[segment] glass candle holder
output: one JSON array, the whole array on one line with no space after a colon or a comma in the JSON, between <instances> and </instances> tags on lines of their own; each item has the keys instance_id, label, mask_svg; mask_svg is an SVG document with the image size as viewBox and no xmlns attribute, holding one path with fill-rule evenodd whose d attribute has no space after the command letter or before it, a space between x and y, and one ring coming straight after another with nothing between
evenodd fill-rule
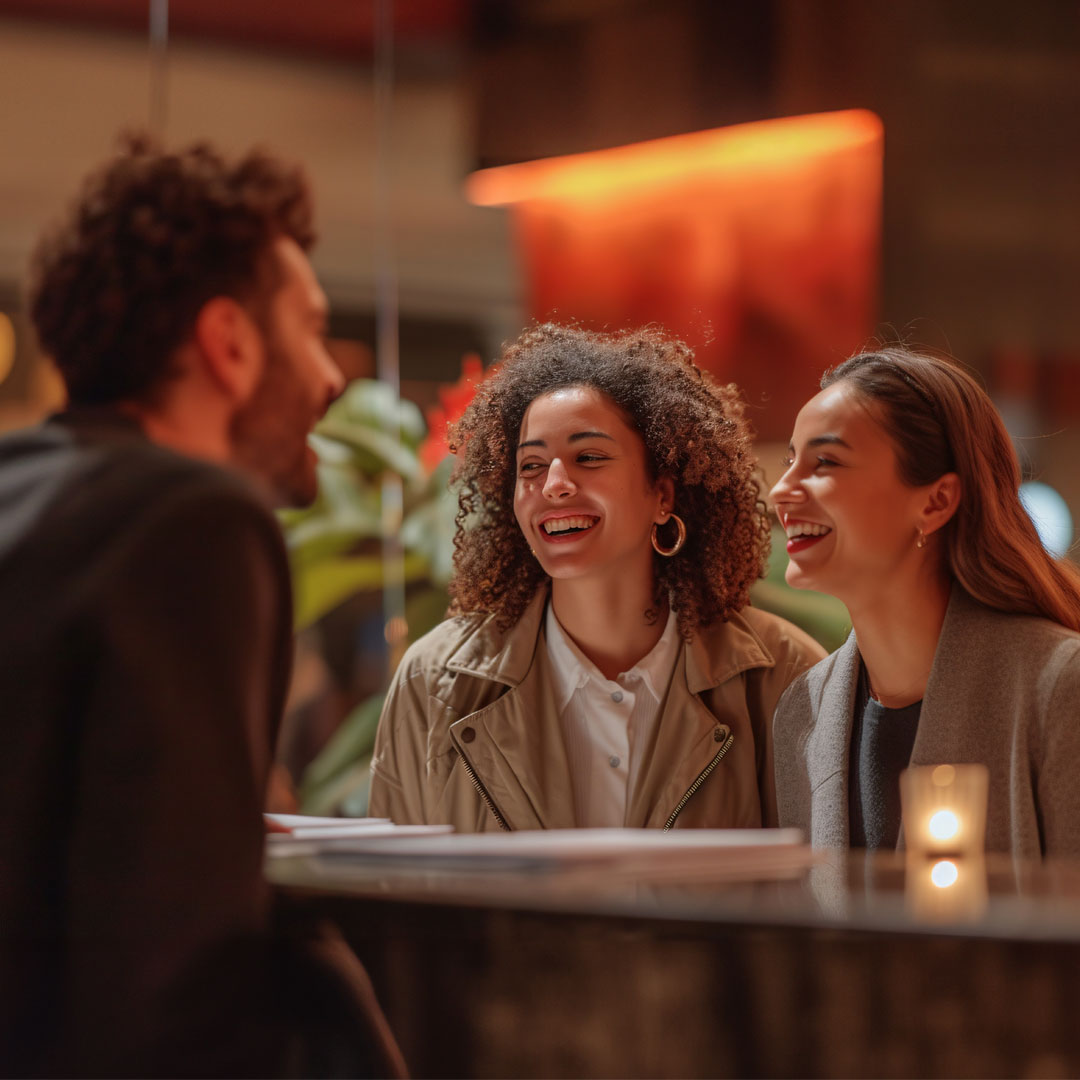
<instances>
[{"instance_id":1,"label":"glass candle holder","mask_svg":"<svg viewBox=\"0 0 1080 1080\"><path fill-rule=\"evenodd\" d=\"M989 773L987 767L981 764L943 765L910 767L900 777L902 815L904 842L909 852L935 857L981 856L984 850Z\"/></svg>"}]
</instances>

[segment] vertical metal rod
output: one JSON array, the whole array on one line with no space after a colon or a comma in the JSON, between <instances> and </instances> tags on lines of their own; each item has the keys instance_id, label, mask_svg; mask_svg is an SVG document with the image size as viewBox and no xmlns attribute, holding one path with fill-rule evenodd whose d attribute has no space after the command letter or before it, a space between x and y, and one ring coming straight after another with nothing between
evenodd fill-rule
<instances>
[{"instance_id":1,"label":"vertical metal rod","mask_svg":"<svg viewBox=\"0 0 1080 1080\"><path fill-rule=\"evenodd\" d=\"M168 90L168 27L169 21L168 0L149 0L149 40L150 46L149 69L149 92L148 121L151 132L159 137L164 137L167 122Z\"/></svg>"},{"instance_id":2,"label":"vertical metal rod","mask_svg":"<svg viewBox=\"0 0 1080 1080\"><path fill-rule=\"evenodd\" d=\"M376 362L377 377L400 396L398 277L394 234L393 175L394 0L375 0L374 46L375 156L374 171ZM382 481L382 532L384 632L388 646L389 673L396 668L406 644L404 552L399 538L403 512L403 487L401 477L388 470ZM400 442L400 427L396 411L386 419L388 433Z\"/></svg>"}]
</instances>

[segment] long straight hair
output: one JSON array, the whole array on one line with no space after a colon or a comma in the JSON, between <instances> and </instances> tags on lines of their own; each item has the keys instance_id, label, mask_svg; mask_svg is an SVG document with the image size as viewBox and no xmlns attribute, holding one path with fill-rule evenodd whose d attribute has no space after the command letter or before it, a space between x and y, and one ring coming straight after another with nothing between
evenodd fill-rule
<instances>
[{"instance_id":1,"label":"long straight hair","mask_svg":"<svg viewBox=\"0 0 1080 1080\"><path fill-rule=\"evenodd\" d=\"M996 409L978 383L957 365L898 345L857 354L822 376L822 389L842 381L850 384L869 405L895 446L901 479L913 486L926 486L950 471L958 475L961 487L960 506L941 531L947 570L974 599L998 611L1040 615L1080 632L1080 571L1071 564L1048 554L1019 498L1020 468L1012 442Z\"/></svg>"}]
</instances>

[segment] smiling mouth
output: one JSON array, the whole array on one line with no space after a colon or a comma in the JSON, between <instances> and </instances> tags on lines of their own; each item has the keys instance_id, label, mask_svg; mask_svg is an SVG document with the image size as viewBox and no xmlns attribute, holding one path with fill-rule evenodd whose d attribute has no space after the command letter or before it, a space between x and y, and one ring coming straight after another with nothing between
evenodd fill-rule
<instances>
[{"instance_id":1,"label":"smiling mouth","mask_svg":"<svg viewBox=\"0 0 1080 1080\"><path fill-rule=\"evenodd\" d=\"M548 519L542 523L541 530L548 538L568 538L588 531L598 522L599 518L588 516L579 515L553 519Z\"/></svg>"},{"instance_id":2,"label":"smiling mouth","mask_svg":"<svg viewBox=\"0 0 1080 1080\"><path fill-rule=\"evenodd\" d=\"M807 549L820 541L832 532L831 528L820 524L807 522L797 522L786 526L785 530L787 537L786 549L789 554L797 553Z\"/></svg>"}]
</instances>

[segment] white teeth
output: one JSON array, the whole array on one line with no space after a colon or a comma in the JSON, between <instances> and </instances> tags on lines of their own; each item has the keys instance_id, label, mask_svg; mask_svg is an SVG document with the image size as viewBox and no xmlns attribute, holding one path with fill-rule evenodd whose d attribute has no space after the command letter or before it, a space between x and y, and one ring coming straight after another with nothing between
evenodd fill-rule
<instances>
[{"instance_id":1,"label":"white teeth","mask_svg":"<svg viewBox=\"0 0 1080 1080\"><path fill-rule=\"evenodd\" d=\"M831 532L830 528L821 524L806 522L794 522L785 527L786 534L788 539L804 536L821 536Z\"/></svg>"},{"instance_id":2,"label":"white teeth","mask_svg":"<svg viewBox=\"0 0 1080 1080\"><path fill-rule=\"evenodd\" d=\"M592 526L598 519L585 516L573 516L546 520L542 526L548 534L560 533L572 529L586 529Z\"/></svg>"}]
</instances>

